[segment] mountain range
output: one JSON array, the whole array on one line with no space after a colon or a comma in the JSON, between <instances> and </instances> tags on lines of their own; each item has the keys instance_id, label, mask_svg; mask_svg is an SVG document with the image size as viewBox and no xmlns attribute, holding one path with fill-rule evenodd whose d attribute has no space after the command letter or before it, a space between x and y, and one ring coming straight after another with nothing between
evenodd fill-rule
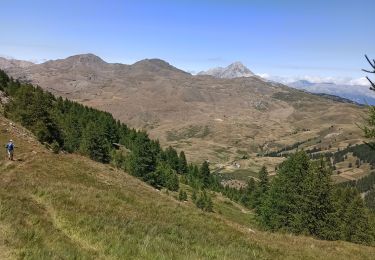
<instances>
[{"instance_id":1,"label":"mountain range","mask_svg":"<svg viewBox=\"0 0 375 260\"><path fill-rule=\"evenodd\" d=\"M338 96L344 98L351 100L360 104L364 104L375 105L375 92L370 90L368 86L359 85L355 85L337 84L329 82L318 83L314 83L306 80L300 80L288 84L288 86L299 89L302 89L312 93L321 93Z\"/></svg>"},{"instance_id":2,"label":"mountain range","mask_svg":"<svg viewBox=\"0 0 375 260\"><path fill-rule=\"evenodd\" d=\"M152 138L158 138L163 146L171 145L186 152L190 160L197 161L208 159L215 163L223 163L234 160L245 153L254 153L276 149L312 138L322 138L322 145L329 142L333 148L341 147L360 142L362 132L355 126L361 119L366 110L358 106L307 93L278 83L270 82L256 76L233 78L221 78L238 75L239 71L244 71L245 75L254 75L236 63L229 68L234 68L234 72L221 74L219 78L207 75L192 75L179 69L160 59L150 59L142 60L131 65L107 62L94 54L83 54L57 60L52 60L39 64L20 61L1 59L0 67L16 79L38 85L56 95L68 98L99 109L110 112L118 119L135 128L148 130ZM333 129L337 129L334 140L324 137Z\"/></svg>"},{"instance_id":3,"label":"mountain range","mask_svg":"<svg viewBox=\"0 0 375 260\"><path fill-rule=\"evenodd\" d=\"M285 84L293 88L304 90L311 93L320 94L325 94L339 97L350 100L359 104L364 104L375 105L375 92L370 90L368 86L364 85L356 84L341 84L330 82L313 82L306 80L301 80L291 81L286 79L282 77L275 77L267 75L264 79L268 81L273 81ZM227 79L243 77L251 77L256 75L252 72L244 65L240 62L236 62L232 64L225 68L220 67L214 68L198 73L198 75L210 75L217 78L227 78Z\"/></svg>"}]
</instances>

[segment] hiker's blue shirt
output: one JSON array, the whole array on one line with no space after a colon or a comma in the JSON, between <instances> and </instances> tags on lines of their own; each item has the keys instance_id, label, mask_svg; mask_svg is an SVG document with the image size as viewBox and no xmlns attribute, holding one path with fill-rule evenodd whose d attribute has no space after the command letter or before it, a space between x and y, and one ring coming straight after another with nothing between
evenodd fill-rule
<instances>
[{"instance_id":1,"label":"hiker's blue shirt","mask_svg":"<svg viewBox=\"0 0 375 260\"><path fill-rule=\"evenodd\" d=\"M13 151L14 147L14 144L13 143L9 143L6 145L6 149L9 151Z\"/></svg>"}]
</instances>

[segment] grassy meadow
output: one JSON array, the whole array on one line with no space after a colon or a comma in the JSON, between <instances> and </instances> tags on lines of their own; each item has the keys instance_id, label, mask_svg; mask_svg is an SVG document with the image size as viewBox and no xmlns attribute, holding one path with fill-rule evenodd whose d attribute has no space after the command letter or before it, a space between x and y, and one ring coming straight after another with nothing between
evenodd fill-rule
<instances>
[{"instance_id":1,"label":"grassy meadow","mask_svg":"<svg viewBox=\"0 0 375 260\"><path fill-rule=\"evenodd\" d=\"M0 149L0 259L373 259L375 248L343 242L334 242L322 241L307 237L265 232L256 228L256 221L252 213L218 194L214 195L214 213L204 213L191 203L189 187L182 186L189 194L189 202L180 202L176 199L177 193L158 191L133 177L110 166L97 163L75 154L54 154L41 145L25 130L0 117L0 142L3 147L10 137L16 142L15 162L8 162L5 158L5 149Z\"/></svg>"}]
</instances>

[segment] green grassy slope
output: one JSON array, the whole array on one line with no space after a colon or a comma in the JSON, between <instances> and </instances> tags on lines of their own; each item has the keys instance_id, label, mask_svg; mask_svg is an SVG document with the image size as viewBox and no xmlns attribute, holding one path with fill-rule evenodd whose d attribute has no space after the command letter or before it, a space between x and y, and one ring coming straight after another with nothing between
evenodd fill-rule
<instances>
[{"instance_id":1,"label":"green grassy slope","mask_svg":"<svg viewBox=\"0 0 375 260\"><path fill-rule=\"evenodd\" d=\"M375 255L375 248L343 242L331 242L315 240L311 238L280 234L273 234L256 230L252 221L253 217L252 213L218 195L214 199L214 213L203 213L190 202L179 203L175 198L176 194L157 191L134 178L107 165L99 164L77 155L53 154L35 141L28 132L17 126L11 126L9 121L0 116L0 142L2 147L10 137L16 142L15 162L5 161L5 149L0 149L0 259L14 258L39 259L232 259L369 259Z\"/></svg>"}]
</instances>

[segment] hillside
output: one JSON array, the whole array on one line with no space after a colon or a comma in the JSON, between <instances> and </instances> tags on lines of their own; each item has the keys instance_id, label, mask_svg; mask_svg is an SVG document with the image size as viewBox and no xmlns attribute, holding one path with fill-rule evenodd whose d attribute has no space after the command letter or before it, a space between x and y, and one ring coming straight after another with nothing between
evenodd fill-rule
<instances>
[{"instance_id":1,"label":"hillside","mask_svg":"<svg viewBox=\"0 0 375 260\"><path fill-rule=\"evenodd\" d=\"M361 139L361 131L353 125L359 122L364 109L354 105L338 102L292 89L280 84L270 83L256 77L229 79L219 79L208 76L193 76L174 67L162 60L154 59L140 61L132 65L109 63L92 54L85 54L33 65L25 68L19 67L6 68L7 72L15 78L34 83L53 93L99 109L111 112L114 116L131 126L146 129L153 138L158 138L164 146L169 145L185 150L189 158L199 162L207 158L216 163L225 163L235 160L242 153L255 153L278 149L286 145L316 137L323 138L326 131L334 124L339 131L340 138L332 141L331 146L335 148L345 146L349 143L359 143Z\"/></svg>"},{"instance_id":2,"label":"hillside","mask_svg":"<svg viewBox=\"0 0 375 260\"><path fill-rule=\"evenodd\" d=\"M6 69L15 68L25 68L34 65L34 63L27 61L18 60L14 59L9 59L2 57L0 57L0 68Z\"/></svg>"},{"instance_id":3,"label":"hillside","mask_svg":"<svg viewBox=\"0 0 375 260\"><path fill-rule=\"evenodd\" d=\"M273 259L277 258L300 259L371 259L375 252L374 248L343 242L331 242L315 240L311 238L269 233L256 230L252 213L218 195L214 199L214 213L204 213L197 209L191 202L181 203L174 198L176 194L157 191L136 179L107 165L100 164L74 154L54 154L40 145L28 131L0 116L0 143L5 143L9 138L13 138L17 148L14 162L5 161L4 149L0 150L0 259L25 258L57 258L116 259L123 258L150 259L198 259L250 259Z\"/></svg>"},{"instance_id":4,"label":"hillside","mask_svg":"<svg viewBox=\"0 0 375 260\"><path fill-rule=\"evenodd\" d=\"M159 59L146 59L130 65L110 63L92 54L85 54L23 67L14 65L5 69L10 75L23 81L34 83L53 93L92 107L109 112L129 126L147 130L152 138L159 139L162 146L166 147L170 145L179 150L184 150L189 161L200 163L208 158L213 169L221 173L223 179L240 181L240 186L256 175L262 165L266 165L271 175L275 174L275 168L284 159L266 156L256 157L284 150L293 151L297 148L325 152L332 152L363 142L362 132L356 125L362 121L366 111L365 107L334 100L330 97L318 96L288 87L284 85L265 81L257 77L226 79L215 78L207 75L193 76ZM355 176L361 176L369 174L368 166L363 166ZM347 170L347 165L341 164L337 170L341 172ZM351 176L347 179L339 177L334 180L353 180Z\"/></svg>"}]
</instances>

